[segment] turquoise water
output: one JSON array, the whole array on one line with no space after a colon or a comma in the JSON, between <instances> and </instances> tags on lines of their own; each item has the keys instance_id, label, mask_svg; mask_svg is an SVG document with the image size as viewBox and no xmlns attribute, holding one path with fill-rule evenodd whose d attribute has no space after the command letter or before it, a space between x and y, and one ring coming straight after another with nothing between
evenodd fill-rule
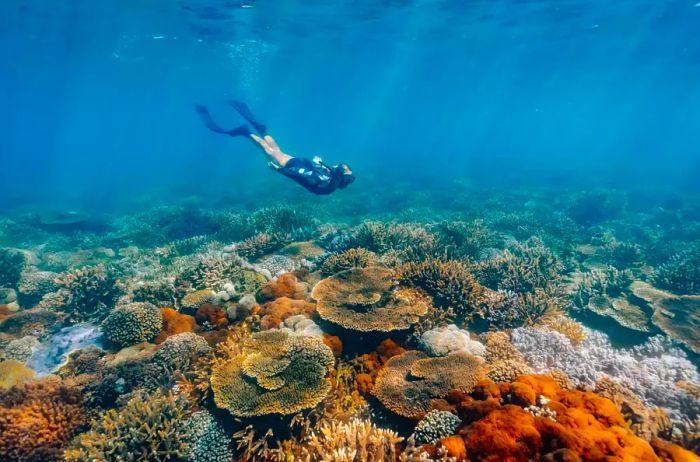
<instances>
[{"instance_id":1,"label":"turquoise water","mask_svg":"<svg viewBox=\"0 0 700 462\"><path fill-rule=\"evenodd\" d=\"M490 185L555 183L672 189L696 188L700 167L697 128L700 124L700 6L693 0L575 1L209 1L70 1L6 0L0 6L0 93L2 97L0 149L6 178L0 197L2 205L109 210L112 206L177 202L194 195L213 201L250 200L273 201L278 193L303 195L298 187L266 170L260 155L247 141L212 135L203 128L191 107L197 102L208 104L218 119L231 125L239 121L224 102L233 96L247 101L287 152L301 156L321 155L327 162L351 164L359 179L352 188L376 188L380 193L401 179L424 191L453 180L485 182Z\"/></svg>"}]
</instances>

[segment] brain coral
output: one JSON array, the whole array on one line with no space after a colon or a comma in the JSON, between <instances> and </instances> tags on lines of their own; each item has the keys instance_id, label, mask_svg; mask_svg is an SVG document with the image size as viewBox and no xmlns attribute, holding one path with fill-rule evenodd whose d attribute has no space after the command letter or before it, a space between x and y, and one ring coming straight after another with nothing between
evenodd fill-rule
<instances>
[{"instance_id":1,"label":"brain coral","mask_svg":"<svg viewBox=\"0 0 700 462\"><path fill-rule=\"evenodd\" d=\"M311 295L317 302L317 310L321 318L352 330L367 332L372 331L389 331L406 329L418 321L419 317L425 315L430 305L430 298L416 289L396 287L393 270L384 268L371 267L347 270L322 280L314 288Z\"/></svg>"},{"instance_id":2,"label":"brain coral","mask_svg":"<svg viewBox=\"0 0 700 462\"><path fill-rule=\"evenodd\" d=\"M430 358L424 353L416 351L408 351L390 359L379 373L375 385L372 390L372 394L380 400L384 406L399 415L410 418L417 418L429 411L432 399L443 398L450 390L457 389L466 393L471 391L479 379L481 374L480 366L481 362L477 357L461 352L444 357Z\"/></svg>"},{"instance_id":3,"label":"brain coral","mask_svg":"<svg viewBox=\"0 0 700 462\"><path fill-rule=\"evenodd\" d=\"M319 337L300 336L279 330L270 330L257 333L244 340L241 352L226 359L216 361L212 370L211 385L217 406L226 409L234 415L240 417L258 416L275 413L282 414L290 414L313 407L325 398L330 390L331 385L328 375L334 363L334 357L332 352Z\"/></svg>"},{"instance_id":4,"label":"brain coral","mask_svg":"<svg viewBox=\"0 0 700 462\"><path fill-rule=\"evenodd\" d=\"M101 329L106 338L110 341L120 346L124 347L133 345L137 343L153 340L160 332L163 325L162 315L159 309L153 305L147 302L134 302L117 308L102 322Z\"/></svg>"}]
</instances>

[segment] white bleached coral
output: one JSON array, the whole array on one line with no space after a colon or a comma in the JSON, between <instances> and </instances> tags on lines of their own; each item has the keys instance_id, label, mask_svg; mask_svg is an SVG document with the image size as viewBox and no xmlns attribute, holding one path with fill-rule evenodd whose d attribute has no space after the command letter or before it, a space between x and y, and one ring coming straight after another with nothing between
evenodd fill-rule
<instances>
[{"instance_id":1,"label":"white bleached coral","mask_svg":"<svg viewBox=\"0 0 700 462\"><path fill-rule=\"evenodd\" d=\"M423 350L432 356L446 356L455 352L465 352L483 358L486 352L485 346L479 342L470 338L469 332L459 329L454 323L447 326L440 327L427 331L421 336L420 345Z\"/></svg>"}]
</instances>

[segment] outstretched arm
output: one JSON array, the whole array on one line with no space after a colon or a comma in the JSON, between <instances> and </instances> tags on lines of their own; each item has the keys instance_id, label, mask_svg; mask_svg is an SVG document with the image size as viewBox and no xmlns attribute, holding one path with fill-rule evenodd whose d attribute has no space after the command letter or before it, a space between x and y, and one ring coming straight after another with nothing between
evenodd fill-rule
<instances>
[{"instance_id":1,"label":"outstretched arm","mask_svg":"<svg viewBox=\"0 0 700 462\"><path fill-rule=\"evenodd\" d=\"M267 135L263 137L254 134L250 134L250 138L261 148L270 159L271 161L277 168L285 166L288 161L293 157L282 152L276 142L271 136Z\"/></svg>"}]
</instances>

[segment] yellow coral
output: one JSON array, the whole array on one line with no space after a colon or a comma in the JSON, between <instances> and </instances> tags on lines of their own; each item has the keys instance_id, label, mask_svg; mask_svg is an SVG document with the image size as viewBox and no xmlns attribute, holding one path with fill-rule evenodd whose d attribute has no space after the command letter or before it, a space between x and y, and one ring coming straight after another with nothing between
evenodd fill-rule
<instances>
[{"instance_id":1,"label":"yellow coral","mask_svg":"<svg viewBox=\"0 0 700 462\"><path fill-rule=\"evenodd\" d=\"M416 351L408 351L390 359L379 373L372 394L376 397L390 410L404 417L415 418L430 410L431 400L438 398L443 398L450 390L457 389L465 393L470 393L482 375L480 360L474 356L462 352L453 354L446 357L430 358L424 353Z\"/></svg>"},{"instance_id":2,"label":"yellow coral","mask_svg":"<svg viewBox=\"0 0 700 462\"><path fill-rule=\"evenodd\" d=\"M211 385L217 406L229 410L233 415L241 417L264 415L273 413L290 414L313 407L326 397L331 387L328 375L334 363L333 353L320 338L291 335L287 331L271 330L257 333L244 340L240 352L233 350L231 355L215 362L212 369Z\"/></svg>"},{"instance_id":3,"label":"yellow coral","mask_svg":"<svg viewBox=\"0 0 700 462\"><path fill-rule=\"evenodd\" d=\"M430 298L416 289L395 287L394 272L390 269L374 267L347 270L319 282L314 288L311 295L318 302L317 311L323 319L340 325L348 329L366 332L373 331L389 331L406 329L418 321L419 317L425 315L430 305Z\"/></svg>"},{"instance_id":4,"label":"yellow coral","mask_svg":"<svg viewBox=\"0 0 700 462\"><path fill-rule=\"evenodd\" d=\"M393 431L376 427L371 421L362 419L352 419L348 422L339 422L335 421L325 422L310 437L303 450L307 459L311 460L359 462L388 462L396 460L397 455L396 446L404 440Z\"/></svg>"},{"instance_id":5,"label":"yellow coral","mask_svg":"<svg viewBox=\"0 0 700 462\"><path fill-rule=\"evenodd\" d=\"M216 294L210 289L204 289L191 292L184 296L181 301L181 305L186 308L197 309L202 305L206 303L209 303L214 300Z\"/></svg>"},{"instance_id":6,"label":"yellow coral","mask_svg":"<svg viewBox=\"0 0 700 462\"><path fill-rule=\"evenodd\" d=\"M0 389L8 389L16 385L21 385L34 376L35 372L18 361L11 360L0 362Z\"/></svg>"},{"instance_id":7,"label":"yellow coral","mask_svg":"<svg viewBox=\"0 0 700 462\"><path fill-rule=\"evenodd\" d=\"M551 329L557 331L565 336L575 345L579 345L586 338L586 334L582 324L566 316L558 316L547 320L544 324Z\"/></svg>"}]
</instances>

